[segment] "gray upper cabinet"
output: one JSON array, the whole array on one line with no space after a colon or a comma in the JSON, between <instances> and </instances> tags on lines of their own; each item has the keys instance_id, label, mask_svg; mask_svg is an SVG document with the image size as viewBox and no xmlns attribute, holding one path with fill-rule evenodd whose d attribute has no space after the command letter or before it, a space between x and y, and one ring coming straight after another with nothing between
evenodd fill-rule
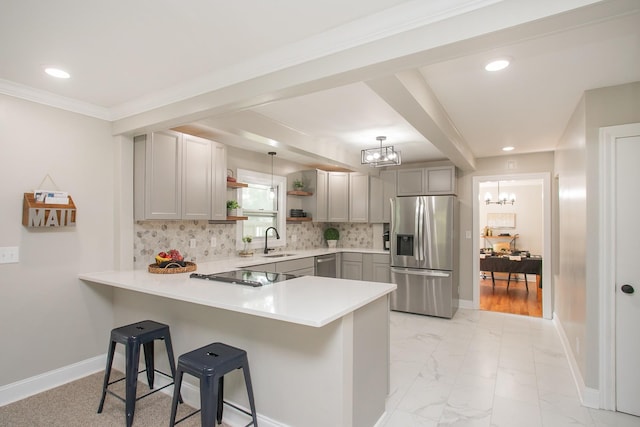
<instances>
[{"instance_id":1,"label":"gray upper cabinet","mask_svg":"<svg viewBox=\"0 0 640 427\"><path fill-rule=\"evenodd\" d=\"M456 194L456 175L454 166L443 166L439 167L434 167L415 169L401 169L397 170L396 188L398 196L429 195L452 194Z\"/></svg>"},{"instance_id":2,"label":"gray upper cabinet","mask_svg":"<svg viewBox=\"0 0 640 427\"><path fill-rule=\"evenodd\" d=\"M369 222L374 223L389 223L391 215L390 212L390 199L396 196L396 170L386 170L380 172L380 177L370 177L369 186Z\"/></svg>"},{"instance_id":3,"label":"gray upper cabinet","mask_svg":"<svg viewBox=\"0 0 640 427\"><path fill-rule=\"evenodd\" d=\"M349 222L368 222L369 218L369 177L367 174L355 173L350 173L349 176Z\"/></svg>"},{"instance_id":4,"label":"gray upper cabinet","mask_svg":"<svg viewBox=\"0 0 640 427\"><path fill-rule=\"evenodd\" d=\"M423 169L401 169L397 171L397 181L396 190L397 196L404 196L425 195L425 189L423 175Z\"/></svg>"},{"instance_id":5,"label":"gray upper cabinet","mask_svg":"<svg viewBox=\"0 0 640 427\"><path fill-rule=\"evenodd\" d=\"M442 167L433 167L425 169L425 186L429 195L446 194L456 194L457 189L456 186L456 174L454 166L444 166Z\"/></svg>"},{"instance_id":6,"label":"gray upper cabinet","mask_svg":"<svg viewBox=\"0 0 640 427\"><path fill-rule=\"evenodd\" d=\"M384 207L383 200L383 182L381 178L373 176L369 177L369 222L374 223L383 223L383 211Z\"/></svg>"},{"instance_id":7,"label":"gray upper cabinet","mask_svg":"<svg viewBox=\"0 0 640 427\"><path fill-rule=\"evenodd\" d=\"M328 222L349 222L349 174L344 172L328 172L328 179L327 191L328 199Z\"/></svg>"},{"instance_id":8,"label":"gray upper cabinet","mask_svg":"<svg viewBox=\"0 0 640 427\"><path fill-rule=\"evenodd\" d=\"M212 141L171 131L162 131L134 137L134 216L136 220L153 219L217 219L213 211L223 209L226 216L226 204L224 200L226 179L226 151L223 146ZM224 183L222 180L220 173L224 173Z\"/></svg>"},{"instance_id":9,"label":"gray upper cabinet","mask_svg":"<svg viewBox=\"0 0 640 427\"><path fill-rule=\"evenodd\" d=\"M134 157L135 171L134 175L135 201L135 220L152 219L180 219L182 214L182 135L176 132L166 131L134 137Z\"/></svg>"},{"instance_id":10,"label":"gray upper cabinet","mask_svg":"<svg viewBox=\"0 0 640 427\"><path fill-rule=\"evenodd\" d=\"M328 172L320 170L307 170L301 172L301 178L305 186L303 190L313 193L311 196L300 197L301 207L307 214L311 216L314 222L326 222L328 217L327 202L327 184ZM300 177L297 174L291 174L288 179L295 179Z\"/></svg>"},{"instance_id":11,"label":"gray upper cabinet","mask_svg":"<svg viewBox=\"0 0 640 427\"><path fill-rule=\"evenodd\" d=\"M212 156L211 162L213 166L212 175L211 220L226 220L227 214L226 204L227 188L227 150L225 145L217 142L212 142L212 148L211 152Z\"/></svg>"},{"instance_id":12,"label":"gray upper cabinet","mask_svg":"<svg viewBox=\"0 0 640 427\"><path fill-rule=\"evenodd\" d=\"M211 141L187 135L184 135L182 147L183 174L182 175L182 206L181 219L207 220L210 219L211 215L212 182Z\"/></svg>"}]
</instances>

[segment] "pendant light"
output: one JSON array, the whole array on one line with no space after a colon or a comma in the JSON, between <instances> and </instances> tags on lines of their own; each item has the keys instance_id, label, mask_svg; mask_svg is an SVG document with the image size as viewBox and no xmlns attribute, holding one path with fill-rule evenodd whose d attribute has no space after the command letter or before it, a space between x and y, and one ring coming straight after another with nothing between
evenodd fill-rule
<instances>
[{"instance_id":1,"label":"pendant light","mask_svg":"<svg viewBox=\"0 0 640 427\"><path fill-rule=\"evenodd\" d=\"M490 192L485 193L485 197L484 200L487 205L491 204L495 204L504 205L509 204L513 205L516 201L516 197L514 193L509 194L505 192L500 193L500 181L498 181L498 201L492 201L492 196Z\"/></svg>"},{"instance_id":2,"label":"pendant light","mask_svg":"<svg viewBox=\"0 0 640 427\"><path fill-rule=\"evenodd\" d=\"M275 197L274 176L274 157L277 153L273 151L267 152L269 153L267 154L271 156L271 185L269 195L269 197L272 201Z\"/></svg>"},{"instance_id":3,"label":"pendant light","mask_svg":"<svg viewBox=\"0 0 640 427\"><path fill-rule=\"evenodd\" d=\"M401 158L400 151L395 150L393 146L382 146L383 142L386 140L386 136L379 136L375 139L379 142L379 147L361 150L361 164L367 164L372 167L377 167L397 165L401 165Z\"/></svg>"}]
</instances>

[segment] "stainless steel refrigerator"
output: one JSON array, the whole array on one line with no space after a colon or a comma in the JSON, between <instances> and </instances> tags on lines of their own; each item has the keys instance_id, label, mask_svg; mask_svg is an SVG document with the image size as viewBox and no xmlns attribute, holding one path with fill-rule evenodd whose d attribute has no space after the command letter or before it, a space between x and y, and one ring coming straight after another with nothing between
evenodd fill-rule
<instances>
[{"instance_id":1,"label":"stainless steel refrigerator","mask_svg":"<svg viewBox=\"0 0 640 427\"><path fill-rule=\"evenodd\" d=\"M391 310L449 318L453 317L458 305L457 254L457 198L453 196L415 196L413 197L396 197L391 200L392 215L391 222L391 254L391 279L398 286L391 297Z\"/></svg>"}]
</instances>

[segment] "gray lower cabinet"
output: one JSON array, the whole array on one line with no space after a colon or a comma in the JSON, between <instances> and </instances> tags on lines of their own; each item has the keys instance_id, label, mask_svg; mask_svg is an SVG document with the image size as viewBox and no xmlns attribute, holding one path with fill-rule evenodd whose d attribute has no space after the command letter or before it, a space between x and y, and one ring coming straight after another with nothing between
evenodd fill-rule
<instances>
[{"instance_id":1,"label":"gray lower cabinet","mask_svg":"<svg viewBox=\"0 0 640 427\"><path fill-rule=\"evenodd\" d=\"M341 273L341 279L359 280L363 280L363 253L342 252Z\"/></svg>"},{"instance_id":2,"label":"gray lower cabinet","mask_svg":"<svg viewBox=\"0 0 640 427\"><path fill-rule=\"evenodd\" d=\"M390 257L386 254L363 254L363 261L362 265L363 271L363 280L368 281L380 282L387 283L391 283L390 266Z\"/></svg>"},{"instance_id":3,"label":"gray lower cabinet","mask_svg":"<svg viewBox=\"0 0 640 427\"><path fill-rule=\"evenodd\" d=\"M385 254L355 253L345 252L342 255L342 273L341 278L346 279L379 282L390 283L390 262L389 255Z\"/></svg>"}]
</instances>

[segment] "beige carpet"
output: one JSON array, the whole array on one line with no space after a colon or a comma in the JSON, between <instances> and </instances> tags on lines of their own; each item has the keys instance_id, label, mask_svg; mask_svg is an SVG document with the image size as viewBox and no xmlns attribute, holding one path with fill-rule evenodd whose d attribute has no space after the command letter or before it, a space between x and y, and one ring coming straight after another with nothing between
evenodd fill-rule
<instances>
[{"instance_id":1,"label":"beige carpet","mask_svg":"<svg viewBox=\"0 0 640 427\"><path fill-rule=\"evenodd\" d=\"M111 395L107 394L102 414L97 414L104 373L100 372L56 388L5 406L0 407L0 427L7 427L84 427L126 426L124 403ZM171 398L162 392L157 392L136 402L136 406L133 427L156 427L169 425ZM191 427L200 426L200 415L199 413L178 424L182 427ZM111 385L109 389L124 397L124 381ZM178 411L178 419L192 412L194 408L181 404ZM139 382L137 388L138 396L145 394L150 389L143 383ZM111 381L123 377L120 372L112 371Z\"/></svg>"}]
</instances>

